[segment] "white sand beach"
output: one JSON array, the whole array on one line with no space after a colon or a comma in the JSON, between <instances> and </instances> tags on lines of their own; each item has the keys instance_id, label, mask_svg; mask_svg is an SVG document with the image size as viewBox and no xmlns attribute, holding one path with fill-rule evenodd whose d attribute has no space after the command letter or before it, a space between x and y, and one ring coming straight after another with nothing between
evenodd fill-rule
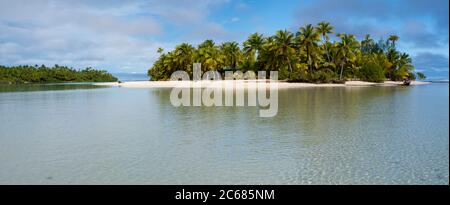
<instances>
[{"instance_id":1,"label":"white sand beach","mask_svg":"<svg viewBox=\"0 0 450 205\"><path fill-rule=\"evenodd\" d=\"M254 87L258 86L258 83L265 82L273 83L275 81L255 80L222 80L218 81L153 81L132 81L119 83L117 82L95 83L95 85L104 86L113 86L131 88L168 88L179 87L183 88L192 87L217 87L232 88L233 86L238 88L241 87ZM333 87L374 86L398 86L402 85L402 82L390 81L386 81L381 83L377 83L361 81L346 81L345 84L338 84L326 83L322 84L306 83L292 83L280 81L276 81L277 83L278 89L289 88L316 87ZM431 84L431 82L413 81L412 80L411 85L418 85ZM265 84L269 86L269 83Z\"/></svg>"}]
</instances>

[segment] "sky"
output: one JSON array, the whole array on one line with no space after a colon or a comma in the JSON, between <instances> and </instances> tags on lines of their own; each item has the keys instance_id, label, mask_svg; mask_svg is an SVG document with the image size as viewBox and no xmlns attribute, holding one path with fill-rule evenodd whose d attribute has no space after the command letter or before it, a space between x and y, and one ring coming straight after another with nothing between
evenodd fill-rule
<instances>
[{"instance_id":1,"label":"sky","mask_svg":"<svg viewBox=\"0 0 450 205\"><path fill-rule=\"evenodd\" d=\"M76 68L93 67L107 70L114 73L122 72L131 73L146 73L158 56L157 48L172 49L178 44L187 42L195 45L206 39L212 39L217 42L232 41L243 42L251 33L258 32L269 36L281 29L287 29L294 32L306 24L316 24L321 21L331 22L337 33L351 33L362 39L365 34L370 34L375 39L387 38L391 33L399 36L398 48L412 56L417 71L422 71L430 77L448 78L449 66L449 0L282 0L277 1L269 0L120 0L0 0L0 65L44 64L50 66L55 64L71 66Z\"/></svg>"}]
</instances>

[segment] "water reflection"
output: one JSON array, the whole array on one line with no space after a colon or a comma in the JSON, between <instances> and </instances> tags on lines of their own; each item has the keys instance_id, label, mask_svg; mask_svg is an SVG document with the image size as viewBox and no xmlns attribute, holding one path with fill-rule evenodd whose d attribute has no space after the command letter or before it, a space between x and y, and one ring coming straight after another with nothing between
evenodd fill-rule
<instances>
[{"instance_id":1,"label":"water reflection","mask_svg":"<svg viewBox=\"0 0 450 205\"><path fill-rule=\"evenodd\" d=\"M100 86L94 85L91 83L55 83L53 84L0 84L0 92L19 92L40 91L61 90L87 89L104 88L106 88L106 86Z\"/></svg>"},{"instance_id":2,"label":"water reflection","mask_svg":"<svg viewBox=\"0 0 450 205\"><path fill-rule=\"evenodd\" d=\"M283 138L283 135L297 135L299 143L303 146L314 146L325 142L334 135L336 130L341 130L340 126L347 127L358 126L362 116L367 114L376 115L386 112L396 112L393 105L386 107L377 105L379 99L386 100L392 104L401 92L408 92L408 88L376 87L350 87L346 88L317 88L283 89L279 89L279 105L278 114L272 118L260 118L257 111L264 108L248 106L240 107L235 106L227 107L185 106L175 107L170 104L170 89L158 89L150 90L150 100L156 100L157 110L160 114L159 118L164 121L171 121L178 122L176 125L189 134L196 134L189 131L196 131L201 128L209 131L212 135L221 132L219 129L231 129L235 128L239 131L265 129L274 129L282 135L272 137L278 137ZM292 132L292 128L295 128L295 133Z\"/></svg>"}]
</instances>

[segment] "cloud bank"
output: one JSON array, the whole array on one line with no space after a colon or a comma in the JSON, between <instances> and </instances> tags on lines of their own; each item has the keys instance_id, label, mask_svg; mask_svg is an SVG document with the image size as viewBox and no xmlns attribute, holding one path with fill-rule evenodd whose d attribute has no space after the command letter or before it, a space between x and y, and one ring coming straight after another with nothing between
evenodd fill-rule
<instances>
[{"instance_id":1,"label":"cloud bank","mask_svg":"<svg viewBox=\"0 0 450 205\"><path fill-rule=\"evenodd\" d=\"M158 47L171 47L173 43L165 41L159 41L158 38L172 31L164 29L173 26L200 27L200 25L207 25L200 34L206 34L216 35L225 31L218 25L208 22L207 18L209 8L220 3L216 1L165 1L161 0L149 1L62 1L42 0L28 1L22 0L8 1L0 0L0 64L11 65L26 64L67 65L81 68L91 66L109 70L113 72L145 72L157 56L156 51ZM189 35L195 36L197 34L192 31Z\"/></svg>"}]
</instances>

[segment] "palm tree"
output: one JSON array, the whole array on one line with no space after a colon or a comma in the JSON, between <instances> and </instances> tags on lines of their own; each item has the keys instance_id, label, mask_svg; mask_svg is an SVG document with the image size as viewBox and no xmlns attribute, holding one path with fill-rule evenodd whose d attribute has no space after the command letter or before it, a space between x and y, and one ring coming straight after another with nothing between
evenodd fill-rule
<instances>
[{"instance_id":1,"label":"palm tree","mask_svg":"<svg viewBox=\"0 0 450 205\"><path fill-rule=\"evenodd\" d=\"M204 41L198 45L198 49L205 48L210 48L215 47L215 42L213 41L214 40L208 39Z\"/></svg>"},{"instance_id":2,"label":"palm tree","mask_svg":"<svg viewBox=\"0 0 450 205\"><path fill-rule=\"evenodd\" d=\"M219 52L213 40L208 39L199 44L195 55L195 62L199 62L202 64L202 68L204 68L207 70L212 70L217 69L220 63L220 59Z\"/></svg>"},{"instance_id":3,"label":"palm tree","mask_svg":"<svg viewBox=\"0 0 450 205\"><path fill-rule=\"evenodd\" d=\"M394 72L393 80L404 80L410 78L413 74L414 66L413 66L411 57L407 54L406 53L402 53L398 58L394 64L396 68Z\"/></svg>"},{"instance_id":4,"label":"palm tree","mask_svg":"<svg viewBox=\"0 0 450 205\"><path fill-rule=\"evenodd\" d=\"M322 35L324 41L327 42L329 41L329 37L328 34L332 34L333 32L334 27L328 22L323 21L319 23L318 22L317 28L316 28L318 32Z\"/></svg>"},{"instance_id":5,"label":"palm tree","mask_svg":"<svg viewBox=\"0 0 450 205\"><path fill-rule=\"evenodd\" d=\"M385 54L386 57L388 61L388 66L386 66L386 68L385 72L387 73L387 77L390 79L394 80L395 78L395 71L398 69L399 65L399 60L401 56L401 54L397 51L394 49L389 49Z\"/></svg>"},{"instance_id":6,"label":"palm tree","mask_svg":"<svg viewBox=\"0 0 450 205\"><path fill-rule=\"evenodd\" d=\"M282 58L287 60L288 65L290 73L289 74L289 78L291 79L292 70L293 70L291 62L291 58L295 55L295 51L294 36L290 31L284 30L280 30L276 32L276 34L273 39L274 41L274 50L276 54Z\"/></svg>"},{"instance_id":7,"label":"palm tree","mask_svg":"<svg viewBox=\"0 0 450 205\"><path fill-rule=\"evenodd\" d=\"M370 36L370 34L367 34L361 42L361 51L366 54L370 54L373 53L374 47L374 41Z\"/></svg>"},{"instance_id":8,"label":"palm tree","mask_svg":"<svg viewBox=\"0 0 450 205\"><path fill-rule=\"evenodd\" d=\"M323 21L319 23L318 22L317 28L316 28L318 32L322 35L324 43L324 48L327 56L327 60L329 61L331 60L330 57L328 49L329 39L329 38L328 34L332 34L333 32L334 27L328 22Z\"/></svg>"},{"instance_id":9,"label":"palm tree","mask_svg":"<svg viewBox=\"0 0 450 205\"><path fill-rule=\"evenodd\" d=\"M342 80L342 77L344 66L347 62L355 60L356 54L356 49L359 45L357 44L359 44L356 39L353 35L345 34L338 34L338 38L339 36L341 40L341 42L337 43L337 53L338 61L340 65L341 68L340 73L340 78L338 79Z\"/></svg>"},{"instance_id":10,"label":"palm tree","mask_svg":"<svg viewBox=\"0 0 450 205\"><path fill-rule=\"evenodd\" d=\"M173 52L173 55L175 59L177 65L179 70L180 69L186 71L189 73L193 72L192 71L192 66L194 58L195 49L192 45L185 43L181 43L183 44L178 45Z\"/></svg>"},{"instance_id":11,"label":"palm tree","mask_svg":"<svg viewBox=\"0 0 450 205\"><path fill-rule=\"evenodd\" d=\"M270 36L266 38L265 39L260 51L260 54L258 58L258 62L266 71L270 71L277 70L281 62L285 60L283 58L280 62L277 58L278 57L276 53L276 44L274 36Z\"/></svg>"},{"instance_id":12,"label":"palm tree","mask_svg":"<svg viewBox=\"0 0 450 205\"><path fill-rule=\"evenodd\" d=\"M220 49L221 53L224 58L223 63L224 61L224 66L230 67L234 69L236 69L241 59L242 53L237 42L225 42L221 44Z\"/></svg>"},{"instance_id":13,"label":"palm tree","mask_svg":"<svg viewBox=\"0 0 450 205\"><path fill-rule=\"evenodd\" d=\"M393 47L395 48L395 42L399 40L399 37L396 35L390 35L388 39L388 40L392 42Z\"/></svg>"},{"instance_id":14,"label":"palm tree","mask_svg":"<svg viewBox=\"0 0 450 205\"><path fill-rule=\"evenodd\" d=\"M314 57L314 53L317 51L318 47L318 43L320 40L320 34L314 28L311 24L309 24L304 27L301 27L297 33L296 38L299 45L300 46L305 48L306 50L306 54L308 67L311 73L313 72L313 68L312 66L315 60Z\"/></svg>"},{"instance_id":15,"label":"palm tree","mask_svg":"<svg viewBox=\"0 0 450 205\"><path fill-rule=\"evenodd\" d=\"M258 33L253 33L255 34L251 34L248 38L243 44L243 49L246 56L251 58L253 60L251 61L256 61L257 56L258 56L261 49L264 43L264 39L262 35Z\"/></svg>"}]
</instances>

